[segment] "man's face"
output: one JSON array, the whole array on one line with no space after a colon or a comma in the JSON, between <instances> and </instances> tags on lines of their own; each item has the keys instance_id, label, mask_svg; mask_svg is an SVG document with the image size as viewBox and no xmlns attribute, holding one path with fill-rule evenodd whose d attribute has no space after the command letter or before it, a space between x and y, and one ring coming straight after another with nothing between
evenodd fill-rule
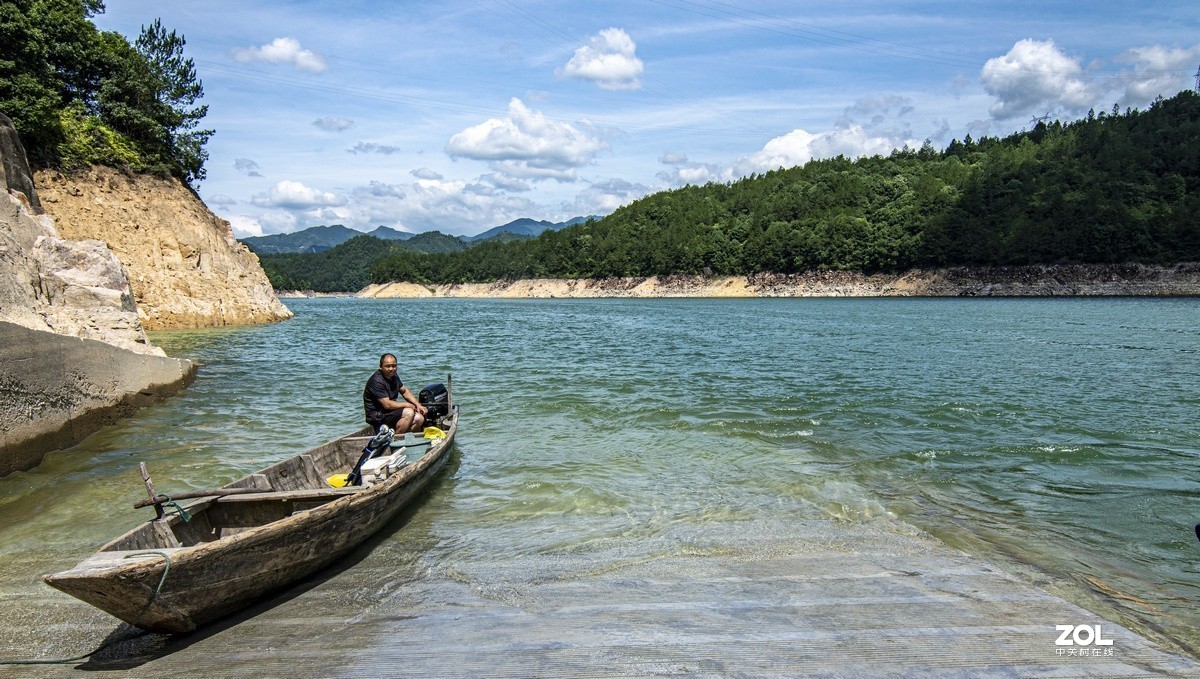
<instances>
[{"instance_id":1,"label":"man's face","mask_svg":"<svg viewBox=\"0 0 1200 679\"><path fill-rule=\"evenodd\" d=\"M389 378L395 375L397 370L397 364L396 359L389 357L382 362L380 368L384 376Z\"/></svg>"}]
</instances>

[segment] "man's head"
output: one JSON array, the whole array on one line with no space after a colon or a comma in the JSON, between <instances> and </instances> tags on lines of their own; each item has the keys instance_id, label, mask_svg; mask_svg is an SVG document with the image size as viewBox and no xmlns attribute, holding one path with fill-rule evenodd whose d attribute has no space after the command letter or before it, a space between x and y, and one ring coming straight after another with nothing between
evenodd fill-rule
<instances>
[{"instance_id":1,"label":"man's head","mask_svg":"<svg viewBox=\"0 0 1200 679\"><path fill-rule=\"evenodd\" d=\"M397 368L397 361L396 356L390 353L385 353L380 357L379 366L384 375L389 376L395 375Z\"/></svg>"}]
</instances>

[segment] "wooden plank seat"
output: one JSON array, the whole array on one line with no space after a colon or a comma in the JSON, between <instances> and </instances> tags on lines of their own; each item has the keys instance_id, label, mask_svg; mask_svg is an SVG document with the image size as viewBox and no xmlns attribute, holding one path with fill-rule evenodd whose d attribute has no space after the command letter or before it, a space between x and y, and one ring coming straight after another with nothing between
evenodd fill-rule
<instances>
[{"instance_id":1,"label":"wooden plank seat","mask_svg":"<svg viewBox=\"0 0 1200 679\"><path fill-rule=\"evenodd\" d=\"M352 486L339 488L329 487L325 488L278 491L222 496L213 498L212 502L221 504L258 502L275 500L282 501L305 501L331 499L347 495L352 495L365 490L367 486Z\"/></svg>"}]
</instances>

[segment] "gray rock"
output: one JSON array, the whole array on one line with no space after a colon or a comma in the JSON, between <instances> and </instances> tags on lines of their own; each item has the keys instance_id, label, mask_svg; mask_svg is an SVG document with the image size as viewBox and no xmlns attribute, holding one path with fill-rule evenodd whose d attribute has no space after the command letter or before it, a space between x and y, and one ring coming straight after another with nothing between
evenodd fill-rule
<instances>
[{"instance_id":1,"label":"gray rock","mask_svg":"<svg viewBox=\"0 0 1200 679\"><path fill-rule=\"evenodd\" d=\"M100 240L73 241L60 238L52 219L41 212L24 154L10 121L0 114L0 240L0 475L36 465L47 451L74 445L91 433L137 407L178 390L191 379L195 369L191 362L167 358L162 350L150 344L139 319L127 273L114 253Z\"/></svg>"},{"instance_id":2,"label":"gray rock","mask_svg":"<svg viewBox=\"0 0 1200 679\"><path fill-rule=\"evenodd\" d=\"M74 446L90 434L128 414L138 407L150 404L177 392L194 378L195 366L191 361L136 353L103 342L30 329L12 323L0 322L0 476L37 465L48 451Z\"/></svg>"},{"instance_id":3,"label":"gray rock","mask_svg":"<svg viewBox=\"0 0 1200 679\"><path fill-rule=\"evenodd\" d=\"M17 192L33 214L42 214L42 209L34 185L26 154L11 119L0 112L0 186L7 192Z\"/></svg>"}]
</instances>

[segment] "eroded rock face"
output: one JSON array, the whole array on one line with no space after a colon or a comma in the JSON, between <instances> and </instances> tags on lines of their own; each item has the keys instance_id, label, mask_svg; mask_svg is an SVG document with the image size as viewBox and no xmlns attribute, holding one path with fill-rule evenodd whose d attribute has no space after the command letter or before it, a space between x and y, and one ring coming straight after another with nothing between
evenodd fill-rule
<instances>
[{"instance_id":1,"label":"eroded rock face","mask_svg":"<svg viewBox=\"0 0 1200 679\"><path fill-rule=\"evenodd\" d=\"M26 154L11 119L0 112L0 188L23 201L29 212L36 215L42 212L29 167Z\"/></svg>"},{"instance_id":2,"label":"eroded rock face","mask_svg":"<svg viewBox=\"0 0 1200 679\"><path fill-rule=\"evenodd\" d=\"M198 197L177 180L127 175L109 168L97 168L75 175L40 171L35 177L43 206L53 218L62 237L77 240L97 239L107 244L128 270L141 323L149 330L212 327L273 322L291 317L291 312L278 300L256 256L234 238L230 224L212 214Z\"/></svg>"},{"instance_id":3,"label":"eroded rock face","mask_svg":"<svg viewBox=\"0 0 1200 679\"><path fill-rule=\"evenodd\" d=\"M7 192L0 196L0 319L32 329L97 340L141 354L164 356L162 350L150 344L139 320L128 278L119 259L99 241L70 241L60 238L49 215L31 215L27 202Z\"/></svg>"},{"instance_id":4,"label":"eroded rock face","mask_svg":"<svg viewBox=\"0 0 1200 679\"><path fill-rule=\"evenodd\" d=\"M127 273L115 254L100 240L70 240L61 238L50 215L42 214L20 142L8 119L0 115L0 272L0 475L38 465L46 452L74 445L86 436L141 405L176 392L190 380L195 370L193 362L166 357L163 351L149 343L140 321Z\"/></svg>"}]
</instances>

